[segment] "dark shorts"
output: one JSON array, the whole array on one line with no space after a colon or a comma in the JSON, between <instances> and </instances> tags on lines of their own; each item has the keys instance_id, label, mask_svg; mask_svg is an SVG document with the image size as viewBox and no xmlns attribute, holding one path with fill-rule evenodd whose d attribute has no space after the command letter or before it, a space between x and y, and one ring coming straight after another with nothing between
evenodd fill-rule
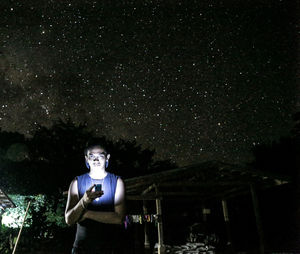
<instances>
[{"instance_id":1,"label":"dark shorts","mask_svg":"<svg viewBox=\"0 0 300 254\"><path fill-rule=\"evenodd\" d=\"M77 223L77 228L75 240L73 244L72 254L121 254L122 252L123 239L122 234L121 225L108 224L100 223L96 223L93 221L87 219L81 223Z\"/></svg>"},{"instance_id":2,"label":"dark shorts","mask_svg":"<svg viewBox=\"0 0 300 254\"><path fill-rule=\"evenodd\" d=\"M71 253L74 254L119 254L120 252L115 249L106 249L102 248L92 249L85 249L74 247L73 248Z\"/></svg>"}]
</instances>

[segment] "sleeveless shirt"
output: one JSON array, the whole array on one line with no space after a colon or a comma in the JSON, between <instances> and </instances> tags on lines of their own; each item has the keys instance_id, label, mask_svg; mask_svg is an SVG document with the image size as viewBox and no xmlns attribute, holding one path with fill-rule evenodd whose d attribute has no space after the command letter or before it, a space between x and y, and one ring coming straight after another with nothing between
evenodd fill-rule
<instances>
[{"instance_id":1,"label":"sleeveless shirt","mask_svg":"<svg viewBox=\"0 0 300 254\"><path fill-rule=\"evenodd\" d=\"M116 231L118 231L118 225L102 223L90 219L86 219L82 221L77 223L76 237L73 246L81 248L92 248L101 246L105 247L109 246L115 242ZM81 199L87 189L91 186L95 184L102 184L103 195L90 203L87 208L89 210L97 211L114 212L114 200L117 182L119 177L111 173L107 172L107 175L102 179L92 179L88 173L81 175L77 177L79 199Z\"/></svg>"}]
</instances>

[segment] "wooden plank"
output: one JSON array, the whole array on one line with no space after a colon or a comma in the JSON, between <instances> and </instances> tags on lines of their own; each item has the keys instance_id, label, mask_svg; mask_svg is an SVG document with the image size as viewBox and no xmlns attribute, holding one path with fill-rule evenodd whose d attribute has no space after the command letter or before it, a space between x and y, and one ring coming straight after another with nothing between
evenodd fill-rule
<instances>
[{"instance_id":1,"label":"wooden plank","mask_svg":"<svg viewBox=\"0 0 300 254\"><path fill-rule=\"evenodd\" d=\"M155 180L161 181L165 179L167 180L170 179L178 179L178 176L182 175L185 176L192 175L192 176L196 175L194 173L198 171L198 173L213 167L217 168L219 163L215 162L207 162L205 163L188 166L160 172L149 175L148 175L126 179L125 178L124 182L129 185L133 185L137 184L138 185L142 185L148 182Z\"/></svg>"},{"instance_id":2,"label":"wooden plank","mask_svg":"<svg viewBox=\"0 0 300 254\"><path fill-rule=\"evenodd\" d=\"M247 184L248 187L249 182L237 181L233 182L229 181L231 182L200 182L196 183L192 182L178 182L178 179L176 182L172 183L159 183L158 186L161 187L182 187L180 186L187 187L206 187L223 186L227 186L242 185Z\"/></svg>"},{"instance_id":3,"label":"wooden plank","mask_svg":"<svg viewBox=\"0 0 300 254\"><path fill-rule=\"evenodd\" d=\"M177 179L177 181L180 177L195 176L195 172L198 176L202 176L206 179L202 179L203 183L207 178L213 178L210 176L215 176L215 178L223 174L225 178L232 178L244 176L247 178L258 178L264 181L270 180L272 181L276 181L276 184L282 184L286 183L291 180L287 177L272 173L259 171L249 167L250 166L242 165L228 164L215 161L207 162L188 166L161 172L155 173L154 174L137 177L132 178L124 180L126 184L131 185L144 185L150 182L160 182L166 180Z\"/></svg>"},{"instance_id":4,"label":"wooden plank","mask_svg":"<svg viewBox=\"0 0 300 254\"><path fill-rule=\"evenodd\" d=\"M129 200L138 200L136 201L141 200L139 201L146 200L155 200L158 198L154 196L156 195L151 196L147 196L135 195L126 195L126 199Z\"/></svg>"},{"instance_id":5,"label":"wooden plank","mask_svg":"<svg viewBox=\"0 0 300 254\"><path fill-rule=\"evenodd\" d=\"M146 249L150 249L150 245L149 236L148 238L149 234L149 224L150 223L146 222L144 224L144 248ZM143 214L148 214L147 203L144 199L143 202Z\"/></svg>"},{"instance_id":6,"label":"wooden plank","mask_svg":"<svg viewBox=\"0 0 300 254\"><path fill-rule=\"evenodd\" d=\"M158 198L160 199L165 198L169 199L176 198L181 199L185 199L189 196L189 199L195 198L199 200L205 200L216 199L218 200L223 198L223 197L240 195L242 193L249 193L249 189L246 189L241 187L237 187L237 188L226 189L220 190L214 191L216 190L205 192L200 190L198 191L172 191L167 191L163 192L162 190L159 194L152 193L148 193L144 195L137 195L127 194L126 197L127 200L154 200Z\"/></svg>"},{"instance_id":7,"label":"wooden plank","mask_svg":"<svg viewBox=\"0 0 300 254\"><path fill-rule=\"evenodd\" d=\"M163 227L162 216L161 201L160 199L156 199L156 211L158 218L157 224L158 232L158 254L164 254L165 252L164 244L163 233Z\"/></svg>"},{"instance_id":8,"label":"wooden plank","mask_svg":"<svg viewBox=\"0 0 300 254\"><path fill-rule=\"evenodd\" d=\"M257 230L258 230L259 244L259 252L260 254L264 254L265 253L264 242L264 237L262 225L261 219L259 211L259 208L257 194L254 186L252 185L250 185L250 187L252 199L254 210L256 222Z\"/></svg>"},{"instance_id":9,"label":"wooden plank","mask_svg":"<svg viewBox=\"0 0 300 254\"><path fill-rule=\"evenodd\" d=\"M4 191L0 189L0 205L3 209L10 208L15 208L16 206L13 202Z\"/></svg>"},{"instance_id":10,"label":"wooden plank","mask_svg":"<svg viewBox=\"0 0 300 254\"><path fill-rule=\"evenodd\" d=\"M12 254L14 254L16 250L16 248L18 244L18 242L20 238L23 227L28 213L31 202L32 201L29 201L26 209L25 216L24 216L22 224L18 234L14 248Z\"/></svg>"},{"instance_id":11,"label":"wooden plank","mask_svg":"<svg viewBox=\"0 0 300 254\"><path fill-rule=\"evenodd\" d=\"M154 189L156 185L154 184L151 185L146 189L142 192L142 195L144 195L149 192L153 189Z\"/></svg>"},{"instance_id":12,"label":"wooden plank","mask_svg":"<svg viewBox=\"0 0 300 254\"><path fill-rule=\"evenodd\" d=\"M223 199L222 202L222 206L224 219L226 227L227 237L227 246L229 246L229 249L230 253L234 253L234 251L232 239L231 235L230 222L229 218L228 209L227 200Z\"/></svg>"}]
</instances>

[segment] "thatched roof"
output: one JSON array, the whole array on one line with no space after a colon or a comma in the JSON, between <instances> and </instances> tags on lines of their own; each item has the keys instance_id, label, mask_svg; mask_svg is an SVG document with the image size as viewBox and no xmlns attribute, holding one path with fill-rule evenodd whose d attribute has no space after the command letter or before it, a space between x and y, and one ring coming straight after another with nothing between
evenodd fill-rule
<instances>
[{"instance_id":1,"label":"thatched roof","mask_svg":"<svg viewBox=\"0 0 300 254\"><path fill-rule=\"evenodd\" d=\"M125 179L127 199L132 200L152 200L156 198L195 198L205 200L227 198L247 193L250 191L250 184L258 188L265 188L288 183L289 179L266 172L258 171L248 166L236 165L213 161L203 163L179 168L143 176Z\"/></svg>"},{"instance_id":2,"label":"thatched roof","mask_svg":"<svg viewBox=\"0 0 300 254\"><path fill-rule=\"evenodd\" d=\"M3 212L6 208L14 208L16 207L12 200L8 197L4 191L0 189L0 208Z\"/></svg>"}]
</instances>

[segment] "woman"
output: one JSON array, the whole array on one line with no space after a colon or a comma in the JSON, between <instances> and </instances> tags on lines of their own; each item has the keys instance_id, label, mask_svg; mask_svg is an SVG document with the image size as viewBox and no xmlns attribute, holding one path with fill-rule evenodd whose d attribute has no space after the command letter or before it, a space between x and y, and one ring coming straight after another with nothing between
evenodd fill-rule
<instances>
[{"instance_id":1,"label":"woman","mask_svg":"<svg viewBox=\"0 0 300 254\"><path fill-rule=\"evenodd\" d=\"M72 254L93 253L113 253L118 242L117 235L119 227L115 225L122 223L125 212L125 189L124 184L121 178L113 174L106 171L110 157L104 145L96 140L90 142L85 150L85 158L86 164L90 171L75 178L71 183L69 188L68 197L65 213L66 224L71 225L77 223L76 237L73 245Z\"/></svg>"}]
</instances>

